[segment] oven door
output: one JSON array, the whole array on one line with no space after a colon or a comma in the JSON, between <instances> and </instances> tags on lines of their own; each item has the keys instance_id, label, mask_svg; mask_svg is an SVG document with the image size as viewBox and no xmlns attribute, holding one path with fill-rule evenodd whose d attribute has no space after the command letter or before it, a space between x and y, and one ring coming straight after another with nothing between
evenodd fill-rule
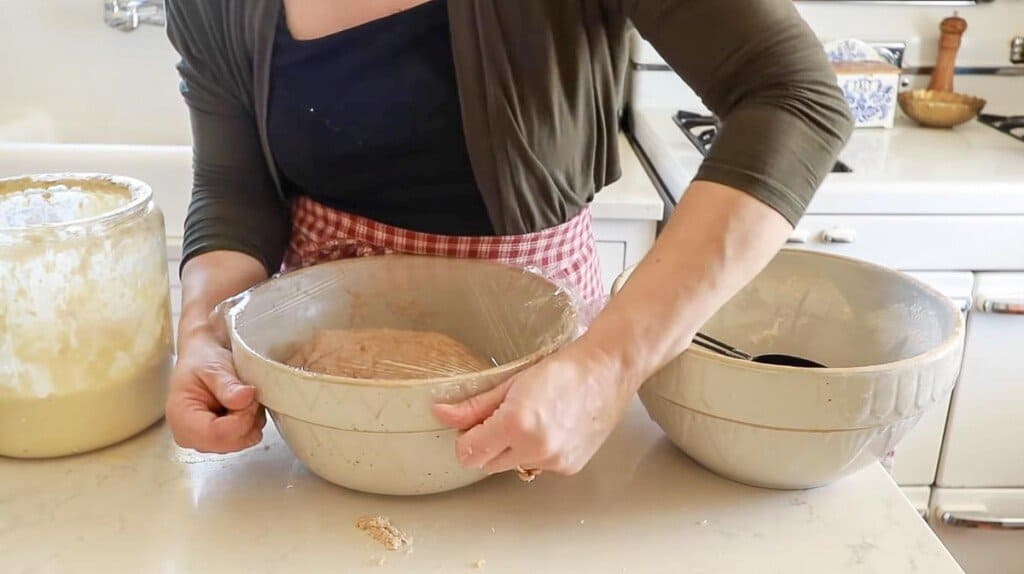
<instances>
[{"instance_id":1,"label":"oven door","mask_svg":"<svg viewBox=\"0 0 1024 574\"><path fill-rule=\"evenodd\" d=\"M964 570L970 574L1015 574L1024 573L1024 489L958 489L936 488L933 492L930 505L929 521L933 529Z\"/></svg>"}]
</instances>

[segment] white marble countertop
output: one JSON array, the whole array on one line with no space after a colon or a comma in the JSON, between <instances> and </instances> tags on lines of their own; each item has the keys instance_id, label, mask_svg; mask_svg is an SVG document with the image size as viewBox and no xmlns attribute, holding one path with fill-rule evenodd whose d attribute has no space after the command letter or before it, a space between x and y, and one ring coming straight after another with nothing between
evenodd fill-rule
<instances>
[{"instance_id":1,"label":"white marble countertop","mask_svg":"<svg viewBox=\"0 0 1024 574\"><path fill-rule=\"evenodd\" d=\"M840 158L853 169L853 173L833 173L826 178L806 211L810 214L1024 214L1024 143L979 122L972 121L951 130L923 128L901 116L893 129L864 128L856 130ZM652 107L632 110L634 133L669 190L679 193L696 173L703 158L672 120L675 109Z\"/></svg>"},{"instance_id":2,"label":"white marble countertop","mask_svg":"<svg viewBox=\"0 0 1024 574\"><path fill-rule=\"evenodd\" d=\"M716 477L680 453L636 404L604 449L584 472L572 479L545 475L530 485L506 474L453 493L417 498L391 498L355 493L322 481L300 466L270 426L264 444L234 455L202 455L174 447L162 423L128 442L90 454L47 461L0 460L0 571L6 573L76 573L469 572L483 559L483 572L692 573L920 573L939 574L962 572L885 472L877 464L830 487L793 493L750 488ZM362 514L383 514L414 536L413 553L388 552L352 525Z\"/></svg>"}]
</instances>

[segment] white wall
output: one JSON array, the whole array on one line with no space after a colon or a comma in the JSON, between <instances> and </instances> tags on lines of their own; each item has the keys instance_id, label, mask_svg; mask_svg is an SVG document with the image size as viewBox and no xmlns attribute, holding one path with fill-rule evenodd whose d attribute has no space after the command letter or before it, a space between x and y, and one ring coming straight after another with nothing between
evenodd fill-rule
<instances>
[{"instance_id":1,"label":"white wall","mask_svg":"<svg viewBox=\"0 0 1024 574\"><path fill-rule=\"evenodd\" d=\"M141 143L188 144L190 140L187 113L178 90L178 76L174 68L177 58L161 27L144 27L134 32L125 33L106 27L103 21L103 0L0 0L0 72L3 78L0 90L0 141L51 141L89 143Z\"/></svg>"}]
</instances>

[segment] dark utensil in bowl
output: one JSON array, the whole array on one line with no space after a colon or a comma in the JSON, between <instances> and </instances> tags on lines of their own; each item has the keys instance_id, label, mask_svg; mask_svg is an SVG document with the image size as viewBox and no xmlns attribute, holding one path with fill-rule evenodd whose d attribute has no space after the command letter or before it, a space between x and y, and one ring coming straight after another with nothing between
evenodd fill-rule
<instances>
[{"instance_id":1,"label":"dark utensil in bowl","mask_svg":"<svg viewBox=\"0 0 1024 574\"><path fill-rule=\"evenodd\" d=\"M704 348L725 356L758 363L807 368L826 368L825 365L816 362L799 356L778 353L764 354L755 356L702 333L698 332L694 338L694 343Z\"/></svg>"}]
</instances>

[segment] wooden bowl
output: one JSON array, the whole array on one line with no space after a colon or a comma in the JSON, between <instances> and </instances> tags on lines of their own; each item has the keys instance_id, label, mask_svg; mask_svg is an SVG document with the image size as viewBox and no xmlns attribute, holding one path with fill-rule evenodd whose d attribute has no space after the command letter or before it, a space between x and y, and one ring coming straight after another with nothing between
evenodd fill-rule
<instances>
[{"instance_id":1,"label":"wooden bowl","mask_svg":"<svg viewBox=\"0 0 1024 574\"><path fill-rule=\"evenodd\" d=\"M898 96L898 101L903 112L923 126L939 128L951 128L973 119L978 115L987 103L984 99L952 92L923 90L903 91Z\"/></svg>"}]
</instances>

